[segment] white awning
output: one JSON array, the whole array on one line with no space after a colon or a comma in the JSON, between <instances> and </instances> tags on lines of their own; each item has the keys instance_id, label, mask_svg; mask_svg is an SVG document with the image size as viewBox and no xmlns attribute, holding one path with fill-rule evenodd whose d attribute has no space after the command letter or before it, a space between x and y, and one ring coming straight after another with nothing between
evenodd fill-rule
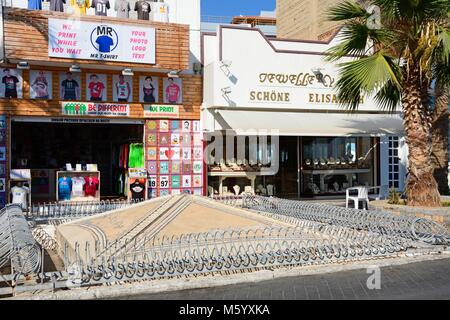
<instances>
[{"instance_id":1,"label":"white awning","mask_svg":"<svg viewBox=\"0 0 450 320\"><path fill-rule=\"evenodd\" d=\"M377 113L361 113L357 114L337 113L317 113L274 111L228 110L217 109L214 116L215 120L215 130L232 130L237 132L242 131L250 135L252 130L278 130L278 135L283 136L371 136L394 135L403 135L403 122L399 114L392 115Z\"/></svg>"}]
</instances>

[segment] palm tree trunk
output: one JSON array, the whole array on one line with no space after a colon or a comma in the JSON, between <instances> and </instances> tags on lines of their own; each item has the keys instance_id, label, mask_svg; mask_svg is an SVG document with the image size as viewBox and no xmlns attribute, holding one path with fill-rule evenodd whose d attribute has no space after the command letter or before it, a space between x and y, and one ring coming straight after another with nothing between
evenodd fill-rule
<instances>
[{"instance_id":1,"label":"palm tree trunk","mask_svg":"<svg viewBox=\"0 0 450 320\"><path fill-rule=\"evenodd\" d=\"M438 187L441 194L448 194L449 190L448 183L448 163L449 159L448 146L449 118L448 106L450 101L449 92L449 87L444 87L437 83L435 91L435 108L432 123L432 150L431 159L434 170L434 176L438 184Z\"/></svg>"},{"instance_id":2,"label":"palm tree trunk","mask_svg":"<svg viewBox=\"0 0 450 320\"><path fill-rule=\"evenodd\" d=\"M404 120L405 136L409 151L408 160L408 174L406 186L407 204L413 206L422 206L437 207L441 206L440 197L437 183L433 175L433 167L431 161L431 119L429 115L428 103L422 102L421 91L421 83L419 67L414 65L410 67L409 74L403 76L406 78L403 88L402 97L402 105L404 116Z\"/></svg>"}]
</instances>

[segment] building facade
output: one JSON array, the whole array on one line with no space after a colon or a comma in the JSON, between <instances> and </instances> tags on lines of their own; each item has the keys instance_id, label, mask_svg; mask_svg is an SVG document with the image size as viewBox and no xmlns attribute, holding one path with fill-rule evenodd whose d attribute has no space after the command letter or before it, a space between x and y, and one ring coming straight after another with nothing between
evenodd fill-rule
<instances>
[{"instance_id":1,"label":"building facade","mask_svg":"<svg viewBox=\"0 0 450 320\"><path fill-rule=\"evenodd\" d=\"M221 26L216 33L203 34L204 98L201 116L202 126L209 147L205 155L208 163L208 187L210 194L235 193L234 186L238 190L291 198L334 196L343 196L347 187L359 185L377 186L384 185L394 186L399 190L403 189L406 160L402 121L399 113L390 115L380 111L372 97L362 95L360 109L355 114L348 114L340 106L334 87L338 70L337 64L324 61L324 51L337 44L338 36L329 42L284 40L267 38L260 30L236 26ZM245 56L241 53L245 47Z\"/></svg>"},{"instance_id":2,"label":"building facade","mask_svg":"<svg viewBox=\"0 0 450 320\"><path fill-rule=\"evenodd\" d=\"M277 27L277 37L287 39L318 40L322 40L330 38L335 31L339 27L339 23L328 21L327 16L327 12L331 7L341 2L338 0L276 0Z\"/></svg>"},{"instance_id":3,"label":"building facade","mask_svg":"<svg viewBox=\"0 0 450 320\"><path fill-rule=\"evenodd\" d=\"M202 100L202 77L197 69L200 58L200 14L199 1L186 1L177 10L175 1L170 1L173 20L169 22L86 15L76 16L66 13L3 7L3 26L0 100L1 130L2 138L0 149L0 199L3 204L13 201L12 188L24 185L29 188L32 202L73 201L126 198L131 199L149 198L180 193L203 194L204 178L201 154L200 108ZM183 9L187 2L191 4L190 10Z\"/></svg>"}]
</instances>

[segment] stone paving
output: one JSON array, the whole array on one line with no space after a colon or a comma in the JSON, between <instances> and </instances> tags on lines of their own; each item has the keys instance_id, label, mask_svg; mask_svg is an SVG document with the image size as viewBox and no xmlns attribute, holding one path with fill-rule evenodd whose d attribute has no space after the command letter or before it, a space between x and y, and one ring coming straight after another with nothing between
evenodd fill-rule
<instances>
[{"instance_id":1,"label":"stone paving","mask_svg":"<svg viewBox=\"0 0 450 320\"><path fill-rule=\"evenodd\" d=\"M191 290L149 295L128 297L128 299L149 299L176 300L180 299L193 300L287 300L350 300L395 299L441 299L450 300L450 258L431 261L412 263L404 265L384 267L381 268L381 290L369 290L366 285L369 274L364 270L347 271L325 274L284 278L249 284L242 284L215 288Z\"/></svg>"}]
</instances>

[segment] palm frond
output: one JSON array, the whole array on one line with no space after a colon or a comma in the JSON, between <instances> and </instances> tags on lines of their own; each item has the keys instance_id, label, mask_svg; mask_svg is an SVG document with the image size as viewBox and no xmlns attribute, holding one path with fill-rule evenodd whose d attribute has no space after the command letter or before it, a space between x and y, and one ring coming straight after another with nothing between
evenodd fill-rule
<instances>
[{"instance_id":1,"label":"palm frond","mask_svg":"<svg viewBox=\"0 0 450 320\"><path fill-rule=\"evenodd\" d=\"M401 93L398 87L394 85L392 81L390 80L385 83L385 84L377 93L375 96L375 100L377 103L379 108L385 111L391 112L392 113L396 111L397 107L401 101Z\"/></svg>"},{"instance_id":2,"label":"palm frond","mask_svg":"<svg viewBox=\"0 0 450 320\"><path fill-rule=\"evenodd\" d=\"M387 46L394 41L396 35L392 31L384 28L378 29L370 29L365 22L351 22L344 25L339 35L341 42L335 46L327 50L327 55L325 59L328 61L335 61L340 59L345 56L354 56L361 57L367 54L368 45L370 42L378 46L380 45Z\"/></svg>"},{"instance_id":3,"label":"palm frond","mask_svg":"<svg viewBox=\"0 0 450 320\"><path fill-rule=\"evenodd\" d=\"M449 61L450 57L450 30L443 28L442 28L439 33L438 38L438 44L436 44L440 47L441 53L441 57L443 61Z\"/></svg>"},{"instance_id":4,"label":"palm frond","mask_svg":"<svg viewBox=\"0 0 450 320\"><path fill-rule=\"evenodd\" d=\"M389 80L400 92L401 88L399 77L400 72L397 65L394 63L392 58L386 55L382 50L373 55L340 64L339 80L337 82L336 86L338 93L338 97L341 105L351 111L355 111L359 107L361 95L371 95L381 90Z\"/></svg>"},{"instance_id":5,"label":"palm frond","mask_svg":"<svg viewBox=\"0 0 450 320\"><path fill-rule=\"evenodd\" d=\"M353 23L348 25L347 25L341 30L340 34L341 42L337 45L327 50L327 55L325 59L328 61L334 61L338 60L343 57L348 55L359 56L363 56L365 53L369 37L369 30L366 24L362 23Z\"/></svg>"},{"instance_id":6,"label":"palm frond","mask_svg":"<svg viewBox=\"0 0 450 320\"><path fill-rule=\"evenodd\" d=\"M433 78L438 82L443 84L444 85L450 86L450 59L446 60L438 59L440 60L436 60L432 70Z\"/></svg>"},{"instance_id":7,"label":"palm frond","mask_svg":"<svg viewBox=\"0 0 450 320\"><path fill-rule=\"evenodd\" d=\"M398 1L394 0L373 0L373 4L381 8L384 22L389 23L397 21L401 18L401 13L398 6Z\"/></svg>"},{"instance_id":8,"label":"palm frond","mask_svg":"<svg viewBox=\"0 0 450 320\"><path fill-rule=\"evenodd\" d=\"M330 9L327 15L328 20L333 21L343 21L351 19L360 18L367 18L368 14L364 8L360 5L354 1L350 0L347 0L335 6Z\"/></svg>"}]
</instances>

